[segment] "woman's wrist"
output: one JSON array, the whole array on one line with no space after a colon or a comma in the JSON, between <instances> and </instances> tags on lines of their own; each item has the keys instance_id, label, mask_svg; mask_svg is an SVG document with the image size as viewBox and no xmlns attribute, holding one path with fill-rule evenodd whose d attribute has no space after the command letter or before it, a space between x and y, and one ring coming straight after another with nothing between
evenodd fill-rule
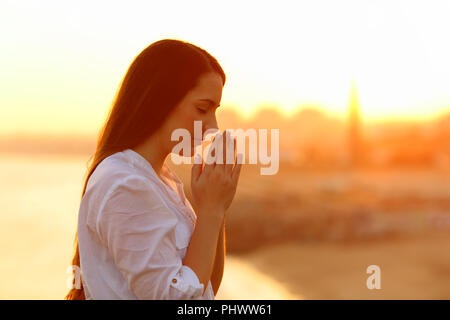
<instances>
[{"instance_id":1,"label":"woman's wrist","mask_svg":"<svg viewBox=\"0 0 450 320\"><path fill-rule=\"evenodd\" d=\"M211 223L217 224L221 226L223 222L225 215L225 209L214 207L216 208L209 208L205 206L199 206L197 210L197 214L198 218L203 220L207 220Z\"/></svg>"}]
</instances>

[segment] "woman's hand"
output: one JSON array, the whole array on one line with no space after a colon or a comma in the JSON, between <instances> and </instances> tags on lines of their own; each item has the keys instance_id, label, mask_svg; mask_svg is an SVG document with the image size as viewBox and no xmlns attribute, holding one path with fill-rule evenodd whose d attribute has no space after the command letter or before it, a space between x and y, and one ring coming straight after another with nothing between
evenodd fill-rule
<instances>
[{"instance_id":1,"label":"woman's hand","mask_svg":"<svg viewBox=\"0 0 450 320\"><path fill-rule=\"evenodd\" d=\"M214 218L222 218L226 211L229 207L234 197L242 165L242 154L236 155L236 139L231 137L229 131L224 131L224 134L218 133L214 138L213 143L217 143L216 139L223 139L223 160L221 164L216 161L210 164L205 163L203 167L203 160L200 164L195 162L192 168L191 183L191 187L193 200L197 215L220 215ZM233 159L228 158L230 163L226 163L227 150L232 150Z\"/></svg>"}]
</instances>

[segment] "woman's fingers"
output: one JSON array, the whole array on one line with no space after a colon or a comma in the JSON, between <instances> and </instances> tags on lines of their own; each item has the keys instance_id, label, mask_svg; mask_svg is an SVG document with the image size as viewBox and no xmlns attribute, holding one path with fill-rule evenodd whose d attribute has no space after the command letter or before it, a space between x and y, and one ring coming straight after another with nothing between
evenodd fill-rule
<instances>
[{"instance_id":1,"label":"woman's fingers","mask_svg":"<svg viewBox=\"0 0 450 320\"><path fill-rule=\"evenodd\" d=\"M228 130L224 130L223 133L219 132L213 137L210 148L209 148L203 171L206 173L208 173L214 170L223 170L227 174L232 175L233 171L233 167L237 167L237 163L239 163L239 167L242 163L242 159L238 161L237 154L236 138L231 136L231 134ZM237 172L241 169L237 168Z\"/></svg>"},{"instance_id":2,"label":"woman's fingers","mask_svg":"<svg viewBox=\"0 0 450 320\"><path fill-rule=\"evenodd\" d=\"M230 175L231 175L232 169L234 165L235 159L235 150L233 138L228 130L227 132L226 130L226 139L224 142L224 146L223 150L224 156L224 161L225 165L224 168L226 173Z\"/></svg>"},{"instance_id":3,"label":"woman's fingers","mask_svg":"<svg viewBox=\"0 0 450 320\"><path fill-rule=\"evenodd\" d=\"M211 149L212 150L213 148L214 152L214 157L213 155L215 165L213 169L220 170L224 170L225 166L225 158L226 152L225 154L226 146L226 134L227 134L226 130L222 132L218 132L216 136L215 137L214 143Z\"/></svg>"},{"instance_id":4,"label":"woman's fingers","mask_svg":"<svg viewBox=\"0 0 450 320\"><path fill-rule=\"evenodd\" d=\"M201 155L197 154L196 154L194 158L194 163L192 167L191 179L197 180L199 177L202 171L202 159Z\"/></svg>"},{"instance_id":5,"label":"woman's fingers","mask_svg":"<svg viewBox=\"0 0 450 320\"><path fill-rule=\"evenodd\" d=\"M225 169L226 161L226 155L227 143L228 131L226 130L224 130L222 136L222 143L218 145L218 148L220 148L221 152L219 155L219 156L221 160L221 164L223 164L222 169Z\"/></svg>"},{"instance_id":6,"label":"woman's fingers","mask_svg":"<svg viewBox=\"0 0 450 320\"><path fill-rule=\"evenodd\" d=\"M217 143L216 139L220 139L221 134L220 130L213 138L208 150L204 168L205 168L205 173L209 173L213 170L215 169L216 165L217 151L215 147ZM214 151L214 157L212 154Z\"/></svg>"},{"instance_id":7,"label":"woman's fingers","mask_svg":"<svg viewBox=\"0 0 450 320\"><path fill-rule=\"evenodd\" d=\"M227 131L226 152L226 157L225 155L226 162L225 169L226 173L230 175L232 174L232 170L236 160L236 138L232 137L229 131Z\"/></svg>"},{"instance_id":8,"label":"woman's fingers","mask_svg":"<svg viewBox=\"0 0 450 320\"><path fill-rule=\"evenodd\" d=\"M234 184L237 185L238 180L240 175L241 170L243 161L243 155L242 153L238 153L237 156L236 164L234 167L232 174L232 179Z\"/></svg>"}]
</instances>

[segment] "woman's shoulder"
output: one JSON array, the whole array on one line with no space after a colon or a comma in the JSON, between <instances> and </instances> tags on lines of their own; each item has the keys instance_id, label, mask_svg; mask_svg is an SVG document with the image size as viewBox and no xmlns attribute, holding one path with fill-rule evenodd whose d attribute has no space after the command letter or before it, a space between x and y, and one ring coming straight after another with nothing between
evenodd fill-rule
<instances>
[{"instance_id":1,"label":"woman's shoulder","mask_svg":"<svg viewBox=\"0 0 450 320\"><path fill-rule=\"evenodd\" d=\"M85 193L96 193L96 197L105 196L112 188L120 186L132 185L138 187L152 189L152 181L128 162L126 158L122 156L121 152L117 152L102 160L97 166L89 178Z\"/></svg>"},{"instance_id":2,"label":"woman's shoulder","mask_svg":"<svg viewBox=\"0 0 450 320\"><path fill-rule=\"evenodd\" d=\"M85 193L82 200L82 206L87 216L86 219L87 224L94 230L98 230L96 226L105 208L115 208L119 211L130 210L138 211L150 203L154 203L161 207L159 194L155 193L155 188L151 180L119 157L113 154L99 163L89 178Z\"/></svg>"}]
</instances>

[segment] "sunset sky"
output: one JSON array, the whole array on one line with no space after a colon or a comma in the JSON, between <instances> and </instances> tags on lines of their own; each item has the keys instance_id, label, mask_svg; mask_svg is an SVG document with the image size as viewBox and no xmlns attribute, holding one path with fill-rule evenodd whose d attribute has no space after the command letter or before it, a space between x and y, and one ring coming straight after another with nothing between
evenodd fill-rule
<instances>
[{"instance_id":1,"label":"sunset sky","mask_svg":"<svg viewBox=\"0 0 450 320\"><path fill-rule=\"evenodd\" d=\"M237 109L248 117L260 106L277 106L286 114L309 105L317 106L337 116L344 116L347 110L351 79L357 84L362 113L365 119L376 120L391 118L433 118L450 110L450 1L359 1L83 1L69 3L61 1L2 1L0 5L0 26L2 33L0 47L0 133L96 133L102 123L121 79L134 57L149 44L162 38L173 38L188 41L205 49L218 59L227 75L221 106Z\"/></svg>"}]
</instances>

